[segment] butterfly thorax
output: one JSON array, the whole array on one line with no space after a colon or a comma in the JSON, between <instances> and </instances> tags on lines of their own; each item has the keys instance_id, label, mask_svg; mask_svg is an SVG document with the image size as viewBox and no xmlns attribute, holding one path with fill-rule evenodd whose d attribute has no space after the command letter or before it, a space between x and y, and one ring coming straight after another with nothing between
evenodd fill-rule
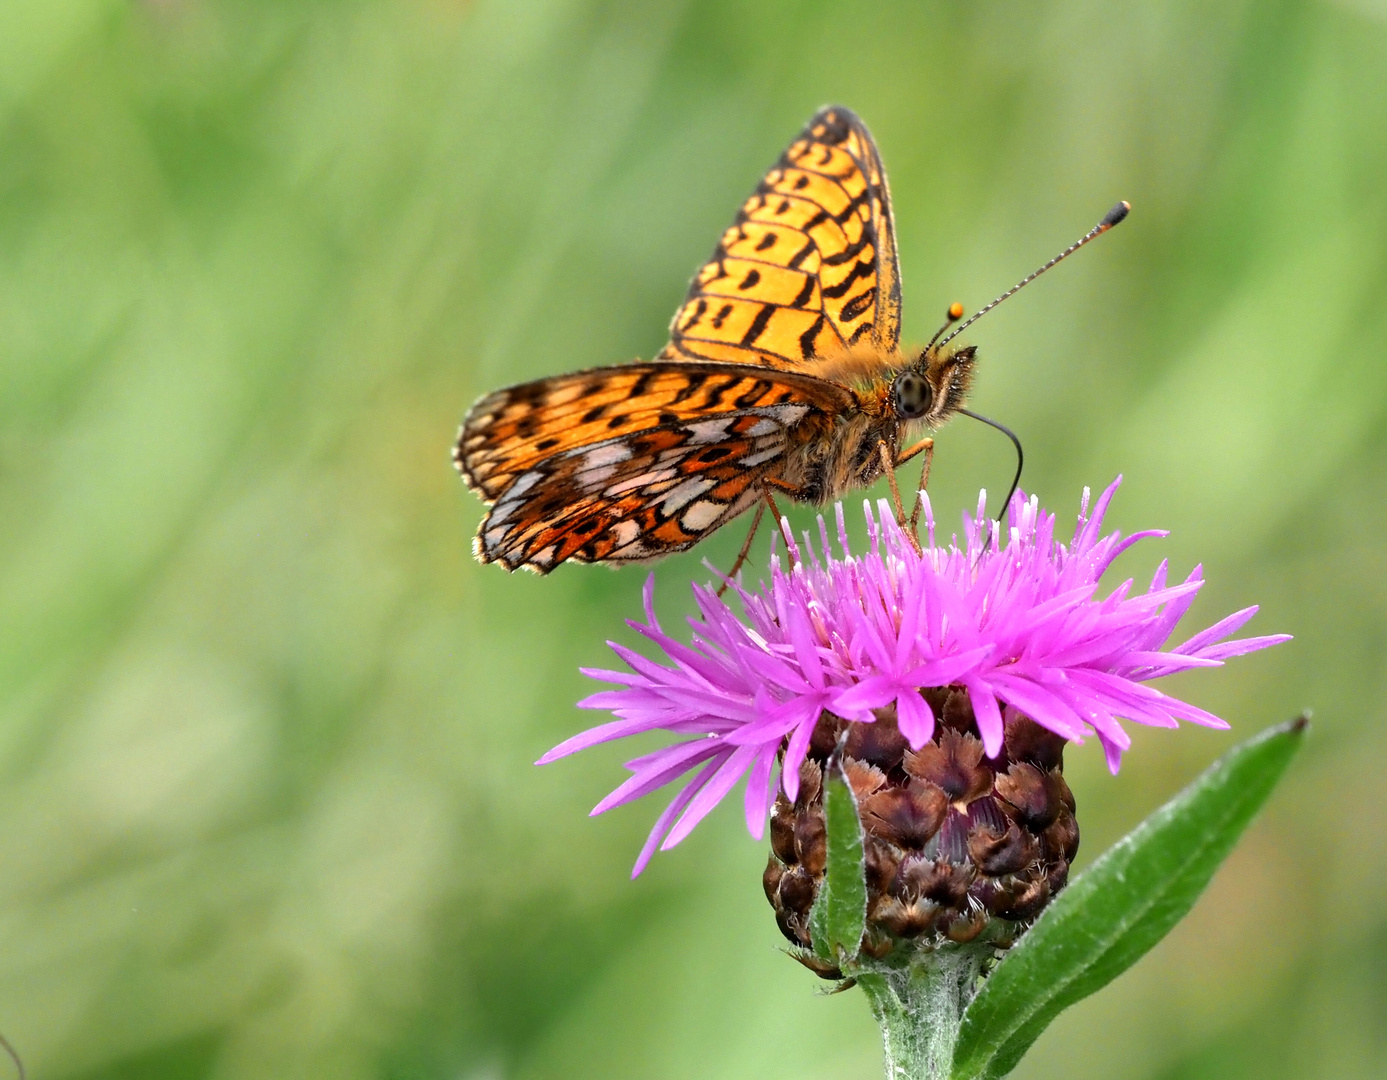
<instances>
[{"instance_id":1,"label":"butterfly thorax","mask_svg":"<svg viewBox=\"0 0 1387 1080\"><path fill-rule=\"evenodd\" d=\"M812 413L790 431L790 445L779 476L780 486L800 502L825 503L876 481L885 472L880 447L884 443L893 460L903 447L944 423L964 403L970 383L975 351L971 346L949 351L935 348L914 355L861 348L805 364L805 371L850 389L856 398L856 408L835 414ZM915 395L902 401L901 386L911 387L910 376L914 376Z\"/></svg>"}]
</instances>

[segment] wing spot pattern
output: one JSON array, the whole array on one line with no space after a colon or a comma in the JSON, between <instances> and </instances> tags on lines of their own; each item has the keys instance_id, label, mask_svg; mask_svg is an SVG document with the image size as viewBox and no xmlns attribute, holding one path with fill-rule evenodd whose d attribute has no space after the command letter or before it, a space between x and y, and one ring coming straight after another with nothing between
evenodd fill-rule
<instances>
[{"instance_id":1,"label":"wing spot pattern","mask_svg":"<svg viewBox=\"0 0 1387 1080\"><path fill-rule=\"evenodd\" d=\"M682 517L680 523L686 531L696 534L706 529L716 521L726 508L721 504L708 500L700 500L689 507Z\"/></svg>"},{"instance_id":2,"label":"wing spot pattern","mask_svg":"<svg viewBox=\"0 0 1387 1080\"><path fill-rule=\"evenodd\" d=\"M681 332L686 332L695 326L707 311L708 304L706 299L700 298L697 302L695 308L690 317L684 325L679 328Z\"/></svg>"},{"instance_id":3,"label":"wing spot pattern","mask_svg":"<svg viewBox=\"0 0 1387 1080\"><path fill-rule=\"evenodd\" d=\"M690 443L701 444L720 442L728 436L728 421L719 419L704 421L686 425L685 430L688 434Z\"/></svg>"},{"instance_id":4,"label":"wing spot pattern","mask_svg":"<svg viewBox=\"0 0 1387 1080\"><path fill-rule=\"evenodd\" d=\"M869 289L847 301L843 306L840 313L840 319L844 322L851 322L865 313L875 300L877 290ZM870 325L864 325L859 331L871 329Z\"/></svg>"},{"instance_id":5,"label":"wing spot pattern","mask_svg":"<svg viewBox=\"0 0 1387 1080\"><path fill-rule=\"evenodd\" d=\"M777 305L766 303L760 310L740 342L744 346L751 346L769 325L770 320L776 309Z\"/></svg>"},{"instance_id":6,"label":"wing spot pattern","mask_svg":"<svg viewBox=\"0 0 1387 1080\"><path fill-rule=\"evenodd\" d=\"M686 384L675 396L672 400L672 404L679 404L691 397L698 391L707 380L708 374L701 372L697 372L689 376Z\"/></svg>"},{"instance_id":7,"label":"wing spot pattern","mask_svg":"<svg viewBox=\"0 0 1387 1080\"><path fill-rule=\"evenodd\" d=\"M814 240L811 238L806 240L804 245L788 263L789 268L797 270L807 257L818 249Z\"/></svg>"},{"instance_id":8,"label":"wing spot pattern","mask_svg":"<svg viewBox=\"0 0 1387 1080\"><path fill-rule=\"evenodd\" d=\"M612 464L618 464L631 459L633 451L619 442L611 442L588 449L581 454L583 462L582 468L594 468Z\"/></svg>"},{"instance_id":9,"label":"wing spot pattern","mask_svg":"<svg viewBox=\"0 0 1387 1080\"><path fill-rule=\"evenodd\" d=\"M826 322L825 316L821 313L815 322L800 336L799 341L802 358L807 360L815 355L817 339Z\"/></svg>"},{"instance_id":10,"label":"wing spot pattern","mask_svg":"<svg viewBox=\"0 0 1387 1080\"><path fill-rule=\"evenodd\" d=\"M759 404L762 398L770 391L772 384L765 380L757 380L747 391L735 399L734 404L738 409L747 410Z\"/></svg>"},{"instance_id":11,"label":"wing spot pattern","mask_svg":"<svg viewBox=\"0 0 1387 1080\"><path fill-rule=\"evenodd\" d=\"M850 272L842 280L831 286L825 286L822 290L823 296L833 299L841 298L857 280L872 277L874 270L870 262L856 262ZM875 293L875 287L871 287L868 292Z\"/></svg>"},{"instance_id":12,"label":"wing spot pattern","mask_svg":"<svg viewBox=\"0 0 1387 1080\"><path fill-rule=\"evenodd\" d=\"M741 375L733 375L728 377L726 381L720 385L715 385L709 389L706 400L699 407L701 411L708 411L721 406L723 396L731 389L742 381Z\"/></svg>"}]
</instances>

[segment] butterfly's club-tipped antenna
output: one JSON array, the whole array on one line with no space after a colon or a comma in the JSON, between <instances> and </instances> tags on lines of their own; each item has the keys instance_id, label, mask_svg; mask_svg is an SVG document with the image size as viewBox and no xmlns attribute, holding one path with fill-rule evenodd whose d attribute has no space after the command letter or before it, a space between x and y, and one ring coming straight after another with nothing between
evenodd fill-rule
<instances>
[{"instance_id":1,"label":"butterfly's club-tipped antenna","mask_svg":"<svg viewBox=\"0 0 1387 1080\"><path fill-rule=\"evenodd\" d=\"M981 317L1091 241L1122 221L1130 211L1130 204L1122 200L1110 210L1095 227L1067 248L972 315L940 342L941 348Z\"/></svg>"},{"instance_id":2,"label":"butterfly's club-tipped antenna","mask_svg":"<svg viewBox=\"0 0 1387 1080\"><path fill-rule=\"evenodd\" d=\"M962 303L954 301L947 310L945 321L930 340L923 351L927 355L935 344L948 329L962 318L965 310Z\"/></svg>"}]
</instances>

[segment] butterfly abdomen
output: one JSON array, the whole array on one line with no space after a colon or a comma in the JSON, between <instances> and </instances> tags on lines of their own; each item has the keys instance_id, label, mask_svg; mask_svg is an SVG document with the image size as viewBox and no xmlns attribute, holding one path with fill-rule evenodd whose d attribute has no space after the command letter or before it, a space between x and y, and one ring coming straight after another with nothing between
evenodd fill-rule
<instances>
[{"instance_id":1,"label":"butterfly abdomen","mask_svg":"<svg viewBox=\"0 0 1387 1080\"><path fill-rule=\"evenodd\" d=\"M893 453L897 442L897 424L895 420L871 415L864 411L836 418L827 431L793 431L782 474L786 490L792 491L796 500L813 504L824 504L872 483L883 473L878 444L884 440Z\"/></svg>"}]
</instances>

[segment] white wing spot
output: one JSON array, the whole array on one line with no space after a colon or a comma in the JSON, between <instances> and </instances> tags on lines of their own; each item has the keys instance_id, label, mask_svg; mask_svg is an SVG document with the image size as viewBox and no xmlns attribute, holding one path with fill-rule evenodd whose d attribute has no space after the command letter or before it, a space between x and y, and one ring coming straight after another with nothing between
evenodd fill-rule
<instances>
[{"instance_id":1,"label":"white wing spot","mask_svg":"<svg viewBox=\"0 0 1387 1080\"><path fill-rule=\"evenodd\" d=\"M669 491L660 502L666 514L672 515L685 505L715 485L715 481L707 479L690 478Z\"/></svg>"},{"instance_id":2,"label":"white wing spot","mask_svg":"<svg viewBox=\"0 0 1387 1080\"><path fill-rule=\"evenodd\" d=\"M640 540L636 540L627 545L615 549L607 556L608 560L637 560L645 558L652 554L651 550Z\"/></svg>"},{"instance_id":3,"label":"white wing spot","mask_svg":"<svg viewBox=\"0 0 1387 1080\"><path fill-rule=\"evenodd\" d=\"M501 543L510 532L509 527L489 528L484 535L483 541L485 549L489 554L494 552L500 547Z\"/></svg>"},{"instance_id":4,"label":"white wing spot","mask_svg":"<svg viewBox=\"0 0 1387 1080\"><path fill-rule=\"evenodd\" d=\"M602 466L597 468L580 470L574 477L584 491L598 490L616 473L616 464Z\"/></svg>"},{"instance_id":5,"label":"white wing spot","mask_svg":"<svg viewBox=\"0 0 1387 1080\"><path fill-rule=\"evenodd\" d=\"M530 471L521 475L510 487L505 493L503 501L516 501L538 482L541 478L541 473L534 471Z\"/></svg>"},{"instance_id":6,"label":"white wing spot","mask_svg":"<svg viewBox=\"0 0 1387 1080\"><path fill-rule=\"evenodd\" d=\"M678 474L675 469L662 469L653 471L648 471L627 479L623 480L607 489L605 494L609 496L616 496L631 490L642 488L667 482L676 478Z\"/></svg>"},{"instance_id":7,"label":"white wing spot","mask_svg":"<svg viewBox=\"0 0 1387 1080\"><path fill-rule=\"evenodd\" d=\"M773 415L775 421L782 426L788 427L798 422L809 412L809 406L804 404L783 404L764 408L765 413Z\"/></svg>"},{"instance_id":8,"label":"white wing spot","mask_svg":"<svg viewBox=\"0 0 1387 1080\"><path fill-rule=\"evenodd\" d=\"M723 513L727 509L724 505L708 500L702 500L692 504L681 518L681 524L685 531L692 533L698 533L703 531L713 524Z\"/></svg>"},{"instance_id":9,"label":"white wing spot","mask_svg":"<svg viewBox=\"0 0 1387 1080\"><path fill-rule=\"evenodd\" d=\"M640 524L634 520L627 519L619 522L611 531L613 535L616 547L624 547L634 541L640 534Z\"/></svg>"},{"instance_id":10,"label":"white wing spot","mask_svg":"<svg viewBox=\"0 0 1387 1080\"><path fill-rule=\"evenodd\" d=\"M684 426L690 434L689 442L694 445L724 441L728 436L728 427L731 420L725 419L703 421Z\"/></svg>"},{"instance_id":11,"label":"white wing spot","mask_svg":"<svg viewBox=\"0 0 1387 1080\"><path fill-rule=\"evenodd\" d=\"M599 445L588 450L583 455L582 469L593 469L620 463L631 459L631 450L621 442L613 442Z\"/></svg>"},{"instance_id":12,"label":"white wing spot","mask_svg":"<svg viewBox=\"0 0 1387 1080\"><path fill-rule=\"evenodd\" d=\"M753 467L782 455L784 451L783 446L777 445L743 457L738 463L743 467Z\"/></svg>"}]
</instances>

